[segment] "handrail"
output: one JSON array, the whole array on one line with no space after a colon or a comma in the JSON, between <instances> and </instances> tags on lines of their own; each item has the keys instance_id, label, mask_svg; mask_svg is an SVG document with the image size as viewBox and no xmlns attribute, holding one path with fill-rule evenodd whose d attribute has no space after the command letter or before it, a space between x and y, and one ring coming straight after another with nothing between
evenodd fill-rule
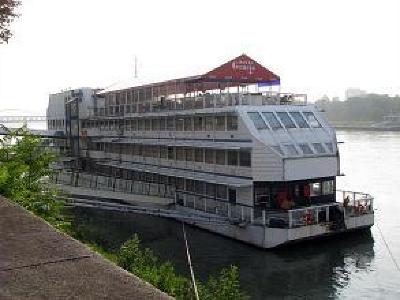
<instances>
[{"instance_id":1,"label":"handrail","mask_svg":"<svg viewBox=\"0 0 400 300\"><path fill-rule=\"evenodd\" d=\"M251 105L255 106L268 105L307 105L307 94L286 93L266 91L257 93L231 93L215 94L207 93L195 96L183 97L169 97L162 101L159 97L144 101L138 102L128 102L117 104L110 104L103 107L95 106L88 107L89 115L97 117L118 117L130 114L139 114L149 112L156 112L175 111L199 109L227 107L241 105ZM144 104L148 105L145 108Z\"/></svg>"}]
</instances>

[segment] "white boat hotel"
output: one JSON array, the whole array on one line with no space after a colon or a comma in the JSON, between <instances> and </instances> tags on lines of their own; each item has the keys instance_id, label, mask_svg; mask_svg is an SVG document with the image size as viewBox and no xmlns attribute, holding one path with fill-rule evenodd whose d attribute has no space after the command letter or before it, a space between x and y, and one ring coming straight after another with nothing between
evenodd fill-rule
<instances>
[{"instance_id":1,"label":"white boat hotel","mask_svg":"<svg viewBox=\"0 0 400 300\"><path fill-rule=\"evenodd\" d=\"M315 106L307 103L306 95L279 93L280 77L246 55L242 55L202 75L150 83L138 83L123 89L94 90L86 88L50 95L48 114L48 129L64 133L70 160L63 165L65 169L58 177L58 181L99 190L110 190L131 195L132 200L141 199L151 203L164 203L166 208L182 215L193 216L185 221L210 231L264 248L270 248L297 241L369 227L374 224L373 199L368 194L336 190L336 176L340 174L339 152L335 132ZM204 217L208 217L211 222L204 222Z\"/></svg>"}]
</instances>

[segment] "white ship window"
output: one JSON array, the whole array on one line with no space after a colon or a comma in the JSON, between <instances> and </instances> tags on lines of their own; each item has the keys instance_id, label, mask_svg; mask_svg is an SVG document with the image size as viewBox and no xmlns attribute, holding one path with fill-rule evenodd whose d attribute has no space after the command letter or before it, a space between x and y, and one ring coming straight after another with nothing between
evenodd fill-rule
<instances>
[{"instance_id":1,"label":"white ship window","mask_svg":"<svg viewBox=\"0 0 400 300\"><path fill-rule=\"evenodd\" d=\"M202 181L195 181L195 193L197 194L204 195L205 193L205 183Z\"/></svg>"},{"instance_id":2,"label":"white ship window","mask_svg":"<svg viewBox=\"0 0 400 300\"><path fill-rule=\"evenodd\" d=\"M205 152L205 162L209 164L214 164L214 150L210 149L206 149Z\"/></svg>"},{"instance_id":3,"label":"white ship window","mask_svg":"<svg viewBox=\"0 0 400 300\"><path fill-rule=\"evenodd\" d=\"M310 196L317 196L321 195L321 183L319 182L315 182L317 183L311 183L310 186Z\"/></svg>"},{"instance_id":4,"label":"white ship window","mask_svg":"<svg viewBox=\"0 0 400 300\"><path fill-rule=\"evenodd\" d=\"M167 131L173 131L175 130L174 126L175 128L174 124L175 126L174 122L175 124L174 119L174 117L168 117L167 120Z\"/></svg>"},{"instance_id":5,"label":"white ship window","mask_svg":"<svg viewBox=\"0 0 400 300\"><path fill-rule=\"evenodd\" d=\"M310 126L314 128L318 128L322 127L321 125L315 116L313 112L303 112L303 114L305 117L307 121L310 125Z\"/></svg>"},{"instance_id":6,"label":"white ship window","mask_svg":"<svg viewBox=\"0 0 400 300\"><path fill-rule=\"evenodd\" d=\"M225 200L227 199L227 186L218 184L217 186L216 184L216 195L218 199Z\"/></svg>"},{"instance_id":7,"label":"white ship window","mask_svg":"<svg viewBox=\"0 0 400 300\"><path fill-rule=\"evenodd\" d=\"M225 131L225 116L216 116L215 119L215 126L216 124L215 129L217 131Z\"/></svg>"},{"instance_id":8,"label":"white ship window","mask_svg":"<svg viewBox=\"0 0 400 300\"><path fill-rule=\"evenodd\" d=\"M152 131L159 131L160 129L160 120L158 119L152 119Z\"/></svg>"},{"instance_id":9,"label":"white ship window","mask_svg":"<svg viewBox=\"0 0 400 300\"><path fill-rule=\"evenodd\" d=\"M223 165L225 165L225 150L216 150L216 164Z\"/></svg>"},{"instance_id":10,"label":"white ship window","mask_svg":"<svg viewBox=\"0 0 400 300\"><path fill-rule=\"evenodd\" d=\"M329 142L330 143L325 143L326 147L328 148L329 152L333 153L334 152L333 145L333 144Z\"/></svg>"},{"instance_id":11,"label":"white ship window","mask_svg":"<svg viewBox=\"0 0 400 300\"><path fill-rule=\"evenodd\" d=\"M136 119L132 119L134 120L131 120L131 129L132 131L136 131L138 126L137 124L137 120Z\"/></svg>"},{"instance_id":12,"label":"white ship window","mask_svg":"<svg viewBox=\"0 0 400 300\"><path fill-rule=\"evenodd\" d=\"M303 153L303 154L308 155L314 154L313 153L313 152L311 148L308 144L299 144L299 146L301 149Z\"/></svg>"},{"instance_id":13,"label":"white ship window","mask_svg":"<svg viewBox=\"0 0 400 300\"><path fill-rule=\"evenodd\" d=\"M174 148L175 147L168 147L168 158L169 160L173 160L175 159Z\"/></svg>"},{"instance_id":14,"label":"white ship window","mask_svg":"<svg viewBox=\"0 0 400 300\"><path fill-rule=\"evenodd\" d=\"M251 155L250 151L240 151L239 156L239 160L240 166L250 167L251 165Z\"/></svg>"},{"instance_id":15,"label":"white ship window","mask_svg":"<svg viewBox=\"0 0 400 300\"><path fill-rule=\"evenodd\" d=\"M185 131L191 131L193 130L192 125L192 118L190 117L185 117L184 120L184 127Z\"/></svg>"},{"instance_id":16,"label":"white ship window","mask_svg":"<svg viewBox=\"0 0 400 300\"><path fill-rule=\"evenodd\" d=\"M192 148L186 148L186 161L193 161L194 159L194 149Z\"/></svg>"},{"instance_id":17,"label":"white ship window","mask_svg":"<svg viewBox=\"0 0 400 300\"><path fill-rule=\"evenodd\" d=\"M215 197L216 193L216 185L211 183L206 183L206 195L213 197Z\"/></svg>"},{"instance_id":18,"label":"white ship window","mask_svg":"<svg viewBox=\"0 0 400 300\"><path fill-rule=\"evenodd\" d=\"M292 117L299 128L308 128L310 127L306 121L303 117L300 112L289 112L290 116Z\"/></svg>"},{"instance_id":19,"label":"white ship window","mask_svg":"<svg viewBox=\"0 0 400 300\"><path fill-rule=\"evenodd\" d=\"M230 131L234 131L238 130L238 120L237 116L228 116L227 119L227 130Z\"/></svg>"},{"instance_id":20,"label":"white ship window","mask_svg":"<svg viewBox=\"0 0 400 300\"><path fill-rule=\"evenodd\" d=\"M228 165L232 165L234 166L238 165L238 152L235 150L228 150Z\"/></svg>"},{"instance_id":21,"label":"white ship window","mask_svg":"<svg viewBox=\"0 0 400 300\"><path fill-rule=\"evenodd\" d=\"M161 158L167 159L168 157L168 147L164 146L161 146L160 155Z\"/></svg>"},{"instance_id":22,"label":"white ship window","mask_svg":"<svg viewBox=\"0 0 400 300\"><path fill-rule=\"evenodd\" d=\"M194 186L194 180L186 179L186 191L190 192L194 192L195 191Z\"/></svg>"},{"instance_id":23,"label":"white ship window","mask_svg":"<svg viewBox=\"0 0 400 300\"><path fill-rule=\"evenodd\" d=\"M249 112L247 113L250 118L253 122L255 127L260 130L264 129L268 129L268 128L265 122L261 116L258 112Z\"/></svg>"},{"instance_id":24,"label":"white ship window","mask_svg":"<svg viewBox=\"0 0 400 300\"><path fill-rule=\"evenodd\" d=\"M325 195L329 195L334 193L334 182L333 180L329 180L327 181L323 181L322 184L322 194Z\"/></svg>"},{"instance_id":25,"label":"white ship window","mask_svg":"<svg viewBox=\"0 0 400 300\"><path fill-rule=\"evenodd\" d=\"M204 161L203 156L203 149L201 148L196 148L195 151L195 161L198 162L202 162Z\"/></svg>"},{"instance_id":26,"label":"white ship window","mask_svg":"<svg viewBox=\"0 0 400 300\"><path fill-rule=\"evenodd\" d=\"M205 118L205 130L208 131L214 131L214 118L212 116L208 116L206 117Z\"/></svg>"},{"instance_id":27,"label":"white ship window","mask_svg":"<svg viewBox=\"0 0 400 300\"><path fill-rule=\"evenodd\" d=\"M288 113L284 112L277 112L277 114L279 118L285 127L286 128L296 128L296 126L295 124L289 116Z\"/></svg>"},{"instance_id":28,"label":"white ship window","mask_svg":"<svg viewBox=\"0 0 400 300\"><path fill-rule=\"evenodd\" d=\"M298 152L295 146L291 144L287 144L289 145L284 145L285 149L289 155L298 155Z\"/></svg>"},{"instance_id":29,"label":"white ship window","mask_svg":"<svg viewBox=\"0 0 400 300\"><path fill-rule=\"evenodd\" d=\"M144 119L139 119L138 122L138 129L139 131L143 131L145 126L144 123Z\"/></svg>"},{"instance_id":30,"label":"white ship window","mask_svg":"<svg viewBox=\"0 0 400 300\"><path fill-rule=\"evenodd\" d=\"M197 131L202 131L203 129L203 122L204 118L202 117L195 117L194 120L194 130Z\"/></svg>"},{"instance_id":31,"label":"white ship window","mask_svg":"<svg viewBox=\"0 0 400 300\"><path fill-rule=\"evenodd\" d=\"M166 129L166 121L167 119L163 117L163 118L160 119L160 131L165 131Z\"/></svg>"},{"instance_id":32,"label":"white ship window","mask_svg":"<svg viewBox=\"0 0 400 300\"><path fill-rule=\"evenodd\" d=\"M180 160L181 161L185 160L185 153L184 148L180 147L176 147L176 160Z\"/></svg>"},{"instance_id":33,"label":"white ship window","mask_svg":"<svg viewBox=\"0 0 400 300\"><path fill-rule=\"evenodd\" d=\"M145 122L145 129L146 131L150 131L151 129L151 119L146 119Z\"/></svg>"},{"instance_id":34,"label":"white ship window","mask_svg":"<svg viewBox=\"0 0 400 300\"><path fill-rule=\"evenodd\" d=\"M274 114L275 113L269 112L264 112L262 113L265 118L269 124L272 129L277 129L282 128L282 126Z\"/></svg>"},{"instance_id":35,"label":"white ship window","mask_svg":"<svg viewBox=\"0 0 400 300\"><path fill-rule=\"evenodd\" d=\"M183 131L184 129L184 118L182 117L176 117L175 122L176 127L176 131Z\"/></svg>"},{"instance_id":36,"label":"white ship window","mask_svg":"<svg viewBox=\"0 0 400 300\"><path fill-rule=\"evenodd\" d=\"M284 155L284 154L281 147L279 145L277 146L272 146L272 150L273 149L279 153L279 154Z\"/></svg>"},{"instance_id":37,"label":"white ship window","mask_svg":"<svg viewBox=\"0 0 400 300\"><path fill-rule=\"evenodd\" d=\"M314 143L312 144L317 153L322 154L326 153L326 151L323 147L321 143Z\"/></svg>"}]
</instances>

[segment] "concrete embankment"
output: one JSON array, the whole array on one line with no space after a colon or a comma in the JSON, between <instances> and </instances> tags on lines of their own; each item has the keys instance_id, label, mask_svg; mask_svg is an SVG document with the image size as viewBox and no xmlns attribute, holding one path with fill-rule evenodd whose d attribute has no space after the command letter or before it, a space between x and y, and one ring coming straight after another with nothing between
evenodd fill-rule
<instances>
[{"instance_id":1,"label":"concrete embankment","mask_svg":"<svg viewBox=\"0 0 400 300\"><path fill-rule=\"evenodd\" d=\"M94 252L84 245L64 234L58 232L42 220L0 196L0 299L171 299L170 297L149 284L113 264Z\"/></svg>"}]
</instances>

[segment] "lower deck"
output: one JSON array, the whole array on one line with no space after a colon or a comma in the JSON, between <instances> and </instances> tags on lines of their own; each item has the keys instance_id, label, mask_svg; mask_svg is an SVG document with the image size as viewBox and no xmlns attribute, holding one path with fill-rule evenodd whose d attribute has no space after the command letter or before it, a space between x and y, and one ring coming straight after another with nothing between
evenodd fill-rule
<instances>
[{"instance_id":1,"label":"lower deck","mask_svg":"<svg viewBox=\"0 0 400 300\"><path fill-rule=\"evenodd\" d=\"M162 191L164 197L160 197L160 187L155 184L148 184L145 189L143 184L139 188L139 183L128 180L114 178L97 175L80 173L68 173L64 172L53 178L53 182L89 189L105 191L128 195L135 199L145 197L148 204L162 204L183 216L194 215L199 217L185 219L185 222L195 225L204 229L264 248L269 248L288 243L372 226L374 222L373 201L372 197L366 194L344 191L336 191L335 202L320 203L288 209L279 209L262 206L251 206L204 195L199 195L188 191L165 187ZM212 222L204 222L204 218L214 219L219 217L219 225Z\"/></svg>"}]
</instances>

